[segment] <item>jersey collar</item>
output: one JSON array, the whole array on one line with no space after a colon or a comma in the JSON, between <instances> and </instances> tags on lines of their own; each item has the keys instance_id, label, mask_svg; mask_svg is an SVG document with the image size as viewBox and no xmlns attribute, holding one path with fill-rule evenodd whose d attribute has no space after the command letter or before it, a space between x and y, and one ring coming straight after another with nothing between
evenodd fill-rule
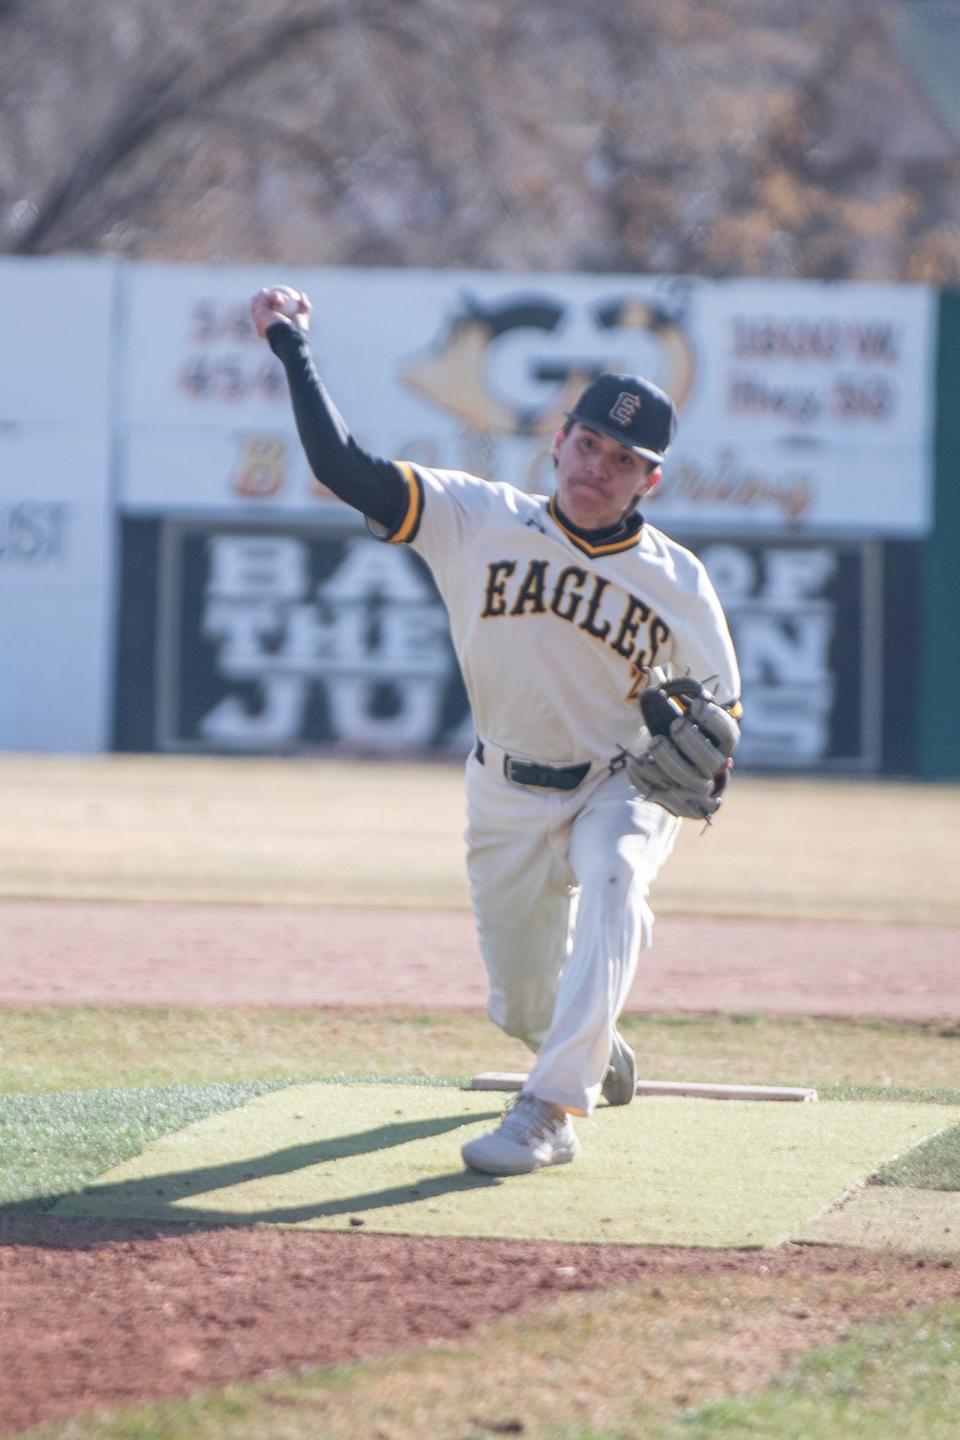
<instances>
[{"instance_id":1,"label":"jersey collar","mask_svg":"<svg viewBox=\"0 0 960 1440\"><path fill-rule=\"evenodd\" d=\"M593 531L582 530L565 517L558 507L555 496L551 496L548 502L548 514L573 545L583 553L591 557L598 557L622 552L637 546L644 518L636 510L615 526Z\"/></svg>"}]
</instances>

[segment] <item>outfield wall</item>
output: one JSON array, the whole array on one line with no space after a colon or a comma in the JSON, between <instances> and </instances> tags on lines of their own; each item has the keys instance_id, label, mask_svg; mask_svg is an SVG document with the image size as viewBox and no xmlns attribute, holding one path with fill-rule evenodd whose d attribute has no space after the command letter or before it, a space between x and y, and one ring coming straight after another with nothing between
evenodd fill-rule
<instances>
[{"instance_id":1,"label":"outfield wall","mask_svg":"<svg viewBox=\"0 0 960 1440\"><path fill-rule=\"evenodd\" d=\"M681 432L648 518L701 553L726 604L741 661L748 719L740 761L746 767L845 773L958 774L958 762L938 719L931 653L917 642L951 615L958 591L938 518L955 504L956 436L944 419L960 327L955 305L923 287L657 278L291 269L281 277L254 267L202 267L56 259L0 261L0 292L15 323L0 358L0 739L3 749L294 752L332 746L375 753L463 753L471 726L433 581L413 554L370 540L357 517L310 476L293 427L281 368L248 325L249 293L277 277L308 290L315 304L314 347L331 391L361 441L380 453L467 469L539 490L550 486L549 441L564 408L600 368L639 369L669 389L681 406Z\"/></svg>"},{"instance_id":2,"label":"outfield wall","mask_svg":"<svg viewBox=\"0 0 960 1440\"><path fill-rule=\"evenodd\" d=\"M115 612L115 507L111 453L116 427L114 380L118 343L114 312L120 280L116 264L96 258L42 261L6 259L0 263L0 305L4 318L0 366L0 748L31 750L100 751L110 746Z\"/></svg>"}]
</instances>

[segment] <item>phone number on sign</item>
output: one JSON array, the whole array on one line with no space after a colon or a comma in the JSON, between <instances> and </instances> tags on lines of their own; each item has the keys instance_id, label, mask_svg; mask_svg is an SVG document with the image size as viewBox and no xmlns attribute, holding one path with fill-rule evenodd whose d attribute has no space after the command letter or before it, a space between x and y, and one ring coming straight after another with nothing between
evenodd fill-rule
<instances>
[{"instance_id":1,"label":"phone number on sign","mask_svg":"<svg viewBox=\"0 0 960 1440\"><path fill-rule=\"evenodd\" d=\"M178 378L179 388L196 401L238 402L253 398L277 401L285 397L286 389L282 367L271 357L228 354L215 357L203 356L189 360L182 369Z\"/></svg>"}]
</instances>

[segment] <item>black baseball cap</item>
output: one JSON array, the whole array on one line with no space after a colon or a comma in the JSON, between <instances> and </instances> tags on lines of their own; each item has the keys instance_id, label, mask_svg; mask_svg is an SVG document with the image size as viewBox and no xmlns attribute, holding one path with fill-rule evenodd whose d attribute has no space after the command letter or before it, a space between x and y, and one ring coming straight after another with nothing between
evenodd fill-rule
<instances>
[{"instance_id":1,"label":"black baseball cap","mask_svg":"<svg viewBox=\"0 0 960 1440\"><path fill-rule=\"evenodd\" d=\"M567 417L613 438L636 453L656 463L662 461L674 437L677 424L676 410L670 397L652 382L632 374L604 373L593 381L582 393L574 409L565 413Z\"/></svg>"}]
</instances>

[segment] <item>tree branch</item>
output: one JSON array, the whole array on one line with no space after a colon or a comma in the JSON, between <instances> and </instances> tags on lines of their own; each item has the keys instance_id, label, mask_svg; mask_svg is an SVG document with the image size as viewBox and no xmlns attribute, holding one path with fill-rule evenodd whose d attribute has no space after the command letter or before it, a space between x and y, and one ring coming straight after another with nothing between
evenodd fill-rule
<instances>
[{"instance_id":1,"label":"tree branch","mask_svg":"<svg viewBox=\"0 0 960 1440\"><path fill-rule=\"evenodd\" d=\"M84 233L83 225L66 226L66 233L56 233L68 217L84 213L113 176L143 152L165 130L290 53L305 40L348 24L378 23L386 16L396 18L397 9L415 9L418 0L356 0L350 7L332 3L319 13L298 11L261 30L215 70L192 76L179 60L164 56L151 74L137 80L135 88L128 91L87 155L51 185L33 220L15 240L10 253L23 255L43 253L65 243L79 243ZM0 0L2 5L20 0Z\"/></svg>"}]
</instances>

